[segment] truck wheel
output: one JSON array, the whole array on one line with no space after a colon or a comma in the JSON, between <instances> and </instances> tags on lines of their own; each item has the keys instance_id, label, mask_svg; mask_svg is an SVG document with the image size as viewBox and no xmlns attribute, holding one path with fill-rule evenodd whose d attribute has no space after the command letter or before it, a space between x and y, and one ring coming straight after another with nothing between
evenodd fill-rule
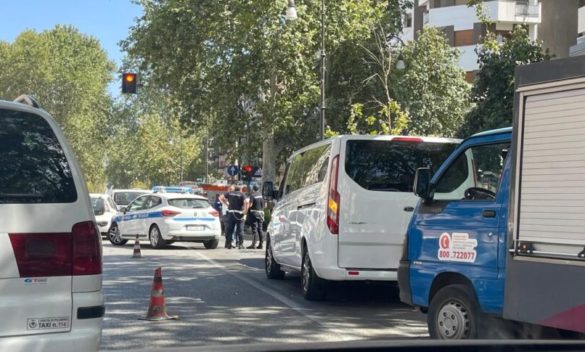
<instances>
[{"instance_id":1,"label":"truck wheel","mask_svg":"<svg viewBox=\"0 0 585 352\"><path fill-rule=\"evenodd\" d=\"M316 301L324 299L326 292L325 283L323 279L319 278L313 268L309 255L309 251L305 248L303 255L302 265L301 272L301 281L303 294L304 298L308 300L312 300Z\"/></svg>"},{"instance_id":2,"label":"truck wheel","mask_svg":"<svg viewBox=\"0 0 585 352\"><path fill-rule=\"evenodd\" d=\"M218 246L219 241L218 239L214 239L214 240L205 241L204 244L205 248L208 249L216 249Z\"/></svg>"},{"instance_id":3,"label":"truck wheel","mask_svg":"<svg viewBox=\"0 0 585 352\"><path fill-rule=\"evenodd\" d=\"M281 270L280 265L275 261L272 250L271 245L269 240L267 240L265 254L265 271L267 278L272 279L283 279L285 275L285 272Z\"/></svg>"},{"instance_id":4,"label":"truck wheel","mask_svg":"<svg viewBox=\"0 0 585 352\"><path fill-rule=\"evenodd\" d=\"M431 300L428 311L427 321L430 337L436 339L451 339L455 340L466 339L474 339L478 337L478 326L480 319L480 309L473 290L467 286L458 284L459 285L449 285L439 290Z\"/></svg>"}]
</instances>

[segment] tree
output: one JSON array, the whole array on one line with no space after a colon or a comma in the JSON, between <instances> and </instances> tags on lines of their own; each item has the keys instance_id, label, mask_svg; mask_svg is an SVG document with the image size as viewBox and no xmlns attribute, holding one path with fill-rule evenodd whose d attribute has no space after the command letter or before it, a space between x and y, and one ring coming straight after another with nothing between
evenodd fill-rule
<instances>
[{"instance_id":1,"label":"tree","mask_svg":"<svg viewBox=\"0 0 585 352\"><path fill-rule=\"evenodd\" d=\"M143 0L144 16L138 20L129 37L122 45L130 56L141 62L141 68L151 74L154 82L168 91L176 102L183 121L192 121L193 128L205 127L211 129L215 141L236 155L238 151L233 151L235 143L241 136L248 136L246 147L250 150L262 149L263 175L266 180L274 179L276 158L280 151L287 152L319 139L318 96L318 49L320 5L317 1L297 2L298 20L286 23L283 16L287 2L283 0L237 0L215 1L182 0L170 2ZM327 15L327 51L332 55L339 55L338 48L345 47L344 43L357 42L371 35L371 28L389 13L387 0L341 0L328 2Z\"/></svg>"},{"instance_id":2,"label":"tree","mask_svg":"<svg viewBox=\"0 0 585 352\"><path fill-rule=\"evenodd\" d=\"M104 155L106 148L106 122L111 102L107 92L107 86L112 77L114 66L96 39L81 33L75 28L68 26L57 26L50 30L39 33L31 30L24 31L11 43L0 42L0 98L10 100L25 93L35 97L43 109L49 112L58 122L68 139L79 162L90 191L101 191L105 188Z\"/></svg>"},{"instance_id":3,"label":"tree","mask_svg":"<svg viewBox=\"0 0 585 352\"><path fill-rule=\"evenodd\" d=\"M530 41L526 29L517 26L509 38L502 43L498 43L493 34L488 34L481 47L477 48L479 68L471 94L472 100L476 104L466 117L463 125L458 133L462 138L484 130L511 126L513 117L514 85L514 75L515 67L519 65L528 64L550 59L549 51L543 52L542 43Z\"/></svg>"},{"instance_id":4,"label":"tree","mask_svg":"<svg viewBox=\"0 0 585 352\"><path fill-rule=\"evenodd\" d=\"M410 134L445 136L451 136L455 135L469 109L469 86L464 77L464 72L458 65L459 54L458 50L450 47L445 37L438 29L431 27L425 27L415 41L409 43L403 48L403 52L406 68L403 72L394 71L392 79L396 83L393 87L396 99L408 114L410 120L408 128Z\"/></svg>"}]
</instances>

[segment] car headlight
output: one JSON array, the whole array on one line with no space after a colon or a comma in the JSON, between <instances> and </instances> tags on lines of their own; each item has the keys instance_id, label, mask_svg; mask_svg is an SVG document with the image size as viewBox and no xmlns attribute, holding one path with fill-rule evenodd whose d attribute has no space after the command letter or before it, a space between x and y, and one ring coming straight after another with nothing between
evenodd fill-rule
<instances>
[{"instance_id":1,"label":"car headlight","mask_svg":"<svg viewBox=\"0 0 585 352\"><path fill-rule=\"evenodd\" d=\"M102 227L107 225L109 223L106 221L99 221L101 222L97 222L97 225Z\"/></svg>"}]
</instances>

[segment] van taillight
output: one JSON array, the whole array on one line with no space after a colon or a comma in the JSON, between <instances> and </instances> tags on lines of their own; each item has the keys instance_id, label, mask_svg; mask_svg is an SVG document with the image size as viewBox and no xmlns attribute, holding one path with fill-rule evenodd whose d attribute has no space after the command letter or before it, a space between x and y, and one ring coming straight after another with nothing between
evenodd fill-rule
<instances>
[{"instance_id":1,"label":"van taillight","mask_svg":"<svg viewBox=\"0 0 585 352\"><path fill-rule=\"evenodd\" d=\"M94 222L89 221L75 224L72 229L72 233L25 233L9 234L20 277L40 277L82 275L90 275L101 274L102 268L101 237Z\"/></svg>"},{"instance_id":2,"label":"van taillight","mask_svg":"<svg viewBox=\"0 0 585 352\"><path fill-rule=\"evenodd\" d=\"M330 169L329 185L327 207L327 225L331 234L335 235L339 234L339 217L340 199L340 195L337 190L338 184L339 154L332 159L331 171Z\"/></svg>"},{"instance_id":3,"label":"van taillight","mask_svg":"<svg viewBox=\"0 0 585 352\"><path fill-rule=\"evenodd\" d=\"M101 236L95 223L90 221L75 224L72 229L73 253L73 275L94 275L102 273L102 269Z\"/></svg>"}]
</instances>

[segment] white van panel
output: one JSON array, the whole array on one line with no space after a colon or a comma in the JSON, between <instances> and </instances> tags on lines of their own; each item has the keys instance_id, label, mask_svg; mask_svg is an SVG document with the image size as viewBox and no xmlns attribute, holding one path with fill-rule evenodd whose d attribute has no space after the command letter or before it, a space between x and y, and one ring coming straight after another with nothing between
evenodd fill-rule
<instances>
[{"instance_id":1,"label":"white van panel","mask_svg":"<svg viewBox=\"0 0 585 352\"><path fill-rule=\"evenodd\" d=\"M521 178L518 231L518 240L539 243L551 243L571 245L585 246L585 231L582 227L585 223L585 154L581 153L585 146L583 136L585 132L585 88L548 93L529 95L525 100L523 115L523 138L521 146ZM541 247L536 250L548 250Z\"/></svg>"}]
</instances>

